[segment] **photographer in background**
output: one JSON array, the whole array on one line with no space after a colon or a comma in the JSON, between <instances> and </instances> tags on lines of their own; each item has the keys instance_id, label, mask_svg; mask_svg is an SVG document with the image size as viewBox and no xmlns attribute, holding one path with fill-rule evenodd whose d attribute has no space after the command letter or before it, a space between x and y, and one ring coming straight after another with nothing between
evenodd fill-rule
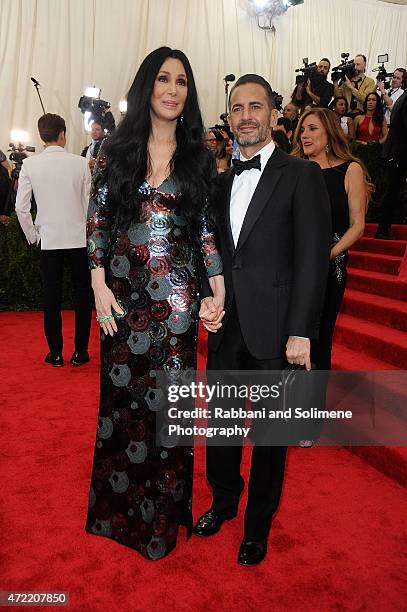
<instances>
[{"instance_id":1,"label":"photographer in background","mask_svg":"<svg viewBox=\"0 0 407 612\"><path fill-rule=\"evenodd\" d=\"M0 164L7 172L10 177L11 171L11 166L6 156L3 152L4 151L0 150Z\"/></svg>"},{"instance_id":2,"label":"photographer in background","mask_svg":"<svg viewBox=\"0 0 407 612\"><path fill-rule=\"evenodd\" d=\"M366 56L362 54L357 54L354 59L354 63L355 75L350 79L346 75L343 82L339 87L339 81L335 80L334 83L334 97L345 97L350 110L354 114L358 114L363 112L363 105L368 94L376 91L376 85L374 80L365 74L366 66Z\"/></svg>"},{"instance_id":3,"label":"photographer in background","mask_svg":"<svg viewBox=\"0 0 407 612\"><path fill-rule=\"evenodd\" d=\"M105 132L100 122L94 121L91 125L91 130L90 134L93 141L86 147L82 150L81 156L86 158L88 162L90 169L92 173L94 167L99 150L104 138L105 138Z\"/></svg>"},{"instance_id":4,"label":"photographer in background","mask_svg":"<svg viewBox=\"0 0 407 612\"><path fill-rule=\"evenodd\" d=\"M292 95L292 102L303 109L307 106L315 106L328 107L333 95L333 84L327 80L331 65L330 60L324 57L314 70L304 72L304 81L297 84Z\"/></svg>"},{"instance_id":5,"label":"photographer in background","mask_svg":"<svg viewBox=\"0 0 407 612\"><path fill-rule=\"evenodd\" d=\"M407 85L407 72L404 68L399 68L394 71L391 85L391 89L387 92L385 88L385 84L383 80L377 80L377 89L381 94L384 106L385 106L385 116L387 125L390 125L392 107L398 98L402 96Z\"/></svg>"},{"instance_id":6,"label":"photographer in background","mask_svg":"<svg viewBox=\"0 0 407 612\"><path fill-rule=\"evenodd\" d=\"M291 153L291 145L294 131L292 121L284 117L280 117L277 121L277 125L273 127L273 139L286 153ZM276 137L276 132L281 132L284 137L279 134L278 133Z\"/></svg>"},{"instance_id":7,"label":"photographer in background","mask_svg":"<svg viewBox=\"0 0 407 612\"><path fill-rule=\"evenodd\" d=\"M0 223L7 224L9 220L9 214L7 210L7 202L9 197L9 193L11 185L10 175L11 167L4 153L0 149Z\"/></svg>"},{"instance_id":8,"label":"photographer in background","mask_svg":"<svg viewBox=\"0 0 407 612\"><path fill-rule=\"evenodd\" d=\"M292 126L293 132L294 133L298 123L300 110L298 106L291 102L284 106L282 114L282 117L288 119L292 122Z\"/></svg>"},{"instance_id":9,"label":"photographer in background","mask_svg":"<svg viewBox=\"0 0 407 612\"><path fill-rule=\"evenodd\" d=\"M40 263L44 295L44 328L50 351L45 358L45 362L57 367L64 365L62 354L63 343L61 310L64 261L68 261L73 282L75 297L75 350L71 358L71 365L79 366L89 361L88 345L91 323L92 304L90 279L86 243L86 222L91 179L87 161L80 156L65 152L66 138L66 125L64 119L58 115L47 113L38 119L38 130L45 147L40 154L24 159L20 173L15 207L19 222L30 246L40 246ZM34 225L31 213L31 197L33 193L37 204L37 214Z\"/></svg>"}]
</instances>

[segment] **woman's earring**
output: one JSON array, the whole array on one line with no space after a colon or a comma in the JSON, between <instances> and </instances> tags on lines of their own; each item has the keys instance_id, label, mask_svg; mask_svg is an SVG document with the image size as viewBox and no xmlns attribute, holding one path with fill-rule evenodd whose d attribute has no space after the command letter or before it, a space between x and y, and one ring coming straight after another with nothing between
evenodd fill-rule
<instances>
[{"instance_id":1,"label":"woman's earring","mask_svg":"<svg viewBox=\"0 0 407 612\"><path fill-rule=\"evenodd\" d=\"M329 149L330 151L329 145L328 143L325 148L326 153L329 154Z\"/></svg>"},{"instance_id":2,"label":"woman's earring","mask_svg":"<svg viewBox=\"0 0 407 612\"><path fill-rule=\"evenodd\" d=\"M180 116L180 122L183 123L184 121L184 117L183 112Z\"/></svg>"}]
</instances>

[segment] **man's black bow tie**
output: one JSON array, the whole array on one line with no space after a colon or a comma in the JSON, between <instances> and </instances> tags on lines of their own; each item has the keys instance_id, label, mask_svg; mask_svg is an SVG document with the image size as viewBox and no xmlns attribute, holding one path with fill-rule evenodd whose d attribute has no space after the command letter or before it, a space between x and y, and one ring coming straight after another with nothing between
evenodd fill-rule
<instances>
[{"instance_id":1,"label":"man's black bow tie","mask_svg":"<svg viewBox=\"0 0 407 612\"><path fill-rule=\"evenodd\" d=\"M233 159L232 161L234 168L235 174L240 175L243 171L252 169L253 168L261 170L261 160L260 153L254 157L246 161L242 161L237 159Z\"/></svg>"}]
</instances>

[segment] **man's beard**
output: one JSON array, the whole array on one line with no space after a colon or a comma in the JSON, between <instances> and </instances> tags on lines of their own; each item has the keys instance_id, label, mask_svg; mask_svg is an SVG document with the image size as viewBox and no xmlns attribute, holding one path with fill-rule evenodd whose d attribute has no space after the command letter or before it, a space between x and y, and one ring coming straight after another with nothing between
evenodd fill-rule
<instances>
[{"instance_id":1,"label":"man's beard","mask_svg":"<svg viewBox=\"0 0 407 612\"><path fill-rule=\"evenodd\" d=\"M250 125L256 125L257 129L255 133L249 134L240 134L238 128L235 136L237 143L241 146L250 146L258 144L262 142L266 141L269 135L270 128L267 126L262 126L258 124L251 123ZM244 127L241 125L238 127ZM246 123L242 125L247 125Z\"/></svg>"}]
</instances>

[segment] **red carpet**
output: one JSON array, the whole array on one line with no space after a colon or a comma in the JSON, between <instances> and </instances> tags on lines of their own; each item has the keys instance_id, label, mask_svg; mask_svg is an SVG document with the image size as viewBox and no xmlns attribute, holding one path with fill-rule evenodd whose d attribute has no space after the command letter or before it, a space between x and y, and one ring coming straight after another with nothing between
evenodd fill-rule
<instances>
[{"instance_id":1,"label":"red carpet","mask_svg":"<svg viewBox=\"0 0 407 612\"><path fill-rule=\"evenodd\" d=\"M42 363L46 350L42 329L42 313L0 313L0 331L3 344L1 367L2 394L1 461L1 533L0 590L70 591L70 610L80 611L215 610L251 611L260 608L268 610L404 610L407 597L405 576L407 541L406 521L407 491L400 485L407 463L406 448L360 448L362 459L342 448L290 449L281 507L270 536L268 557L262 565L252 569L239 567L235 561L242 532L243 497L238 519L224 525L221 532L207 541L194 537L187 543L181 533L177 550L161 562L148 562L135 553L108 540L84 534L84 526L97 417L98 381L98 342L96 325L92 331L91 363L81 368L54 369ZM398 350L406 351L406 309L397 296L384 297L357 287L347 292L335 346L335 366L350 369L395 369ZM211 498L204 477L204 450L196 449L194 516L207 508ZM72 312L64 312L66 360L72 352ZM358 268L358 272L368 277L378 273ZM247 477L248 457L246 453L243 474ZM399 329L396 336L389 326Z\"/></svg>"},{"instance_id":2,"label":"red carpet","mask_svg":"<svg viewBox=\"0 0 407 612\"><path fill-rule=\"evenodd\" d=\"M348 283L341 314L338 318L334 340L333 368L343 370L384 370L407 369L407 284L400 282L398 272L407 247L407 226L403 225L393 226L392 230L398 239L393 241L379 240L373 238L377 225L367 224L365 234L356 244L350 254L348 272ZM351 451L362 457L384 473L394 478L400 483L407 486L407 447L383 447L353 447ZM394 427L398 426L397 417L395 417ZM407 406L407 396L403 402Z\"/></svg>"}]
</instances>

